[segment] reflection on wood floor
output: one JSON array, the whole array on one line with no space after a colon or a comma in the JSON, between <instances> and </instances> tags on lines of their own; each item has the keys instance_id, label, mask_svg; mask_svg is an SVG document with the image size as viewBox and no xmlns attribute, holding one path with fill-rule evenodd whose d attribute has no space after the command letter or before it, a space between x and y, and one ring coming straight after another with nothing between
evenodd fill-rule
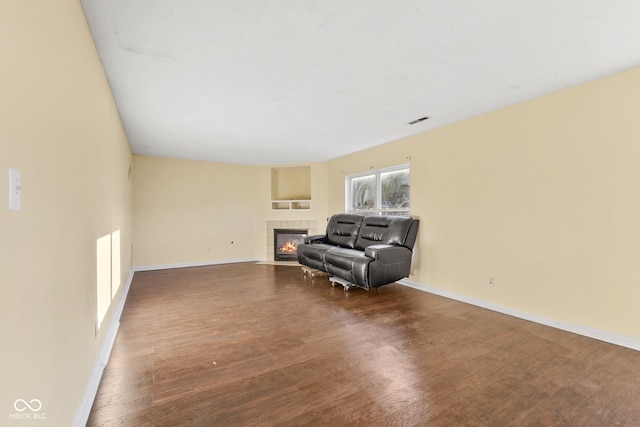
<instances>
[{"instance_id":1,"label":"reflection on wood floor","mask_svg":"<svg viewBox=\"0 0 640 427\"><path fill-rule=\"evenodd\" d=\"M120 329L90 416L89 426L348 426L575 426L640 425L640 352L514 318L396 284L368 291L357 289L348 292L332 287L326 277L303 278L299 267L244 263L136 273L122 315Z\"/></svg>"}]
</instances>

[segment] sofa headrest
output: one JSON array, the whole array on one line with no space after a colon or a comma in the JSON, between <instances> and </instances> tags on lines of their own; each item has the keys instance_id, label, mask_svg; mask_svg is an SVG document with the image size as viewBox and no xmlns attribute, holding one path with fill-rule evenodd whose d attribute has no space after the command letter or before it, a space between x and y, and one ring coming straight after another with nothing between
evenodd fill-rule
<instances>
[{"instance_id":1,"label":"sofa headrest","mask_svg":"<svg viewBox=\"0 0 640 427\"><path fill-rule=\"evenodd\" d=\"M348 248L354 248L364 216L352 214L335 214L330 219L326 231L328 243Z\"/></svg>"},{"instance_id":2,"label":"sofa headrest","mask_svg":"<svg viewBox=\"0 0 640 427\"><path fill-rule=\"evenodd\" d=\"M377 216L373 215L365 217L360 227L360 231L354 248L362 250L371 245L378 244L386 244L402 246L406 246L410 248L414 245L410 235L418 231L412 228L414 221L412 218L395 216Z\"/></svg>"}]
</instances>

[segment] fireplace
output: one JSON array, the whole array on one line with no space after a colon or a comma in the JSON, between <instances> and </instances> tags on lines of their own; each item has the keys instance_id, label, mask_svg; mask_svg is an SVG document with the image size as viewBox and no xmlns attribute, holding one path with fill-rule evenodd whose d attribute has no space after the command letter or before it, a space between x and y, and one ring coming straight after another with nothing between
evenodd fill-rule
<instances>
[{"instance_id":1,"label":"fireplace","mask_svg":"<svg viewBox=\"0 0 640 427\"><path fill-rule=\"evenodd\" d=\"M297 260L296 250L298 244L303 243L304 239L308 234L308 230L304 229L274 229L274 261L293 261Z\"/></svg>"}]
</instances>

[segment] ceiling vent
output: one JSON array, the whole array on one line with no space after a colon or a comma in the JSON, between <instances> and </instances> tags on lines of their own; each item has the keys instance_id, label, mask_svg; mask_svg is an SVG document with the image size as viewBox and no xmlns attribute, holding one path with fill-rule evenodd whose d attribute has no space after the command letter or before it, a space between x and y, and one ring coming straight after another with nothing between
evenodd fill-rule
<instances>
[{"instance_id":1,"label":"ceiling vent","mask_svg":"<svg viewBox=\"0 0 640 427\"><path fill-rule=\"evenodd\" d=\"M420 118L419 118L409 122L408 124L411 125L413 125L426 120L430 119L430 117L425 116Z\"/></svg>"}]
</instances>

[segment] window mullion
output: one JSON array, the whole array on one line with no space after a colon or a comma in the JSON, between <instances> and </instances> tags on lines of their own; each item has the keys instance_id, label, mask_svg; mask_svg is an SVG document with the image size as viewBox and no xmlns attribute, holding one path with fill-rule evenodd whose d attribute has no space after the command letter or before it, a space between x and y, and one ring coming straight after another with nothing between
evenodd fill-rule
<instances>
[{"instance_id":1,"label":"window mullion","mask_svg":"<svg viewBox=\"0 0 640 427\"><path fill-rule=\"evenodd\" d=\"M376 190L376 210L378 210L378 213L381 213L382 207L382 189L381 178L381 174L378 170L375 174Z\"/></svg>"}]
</instances>

